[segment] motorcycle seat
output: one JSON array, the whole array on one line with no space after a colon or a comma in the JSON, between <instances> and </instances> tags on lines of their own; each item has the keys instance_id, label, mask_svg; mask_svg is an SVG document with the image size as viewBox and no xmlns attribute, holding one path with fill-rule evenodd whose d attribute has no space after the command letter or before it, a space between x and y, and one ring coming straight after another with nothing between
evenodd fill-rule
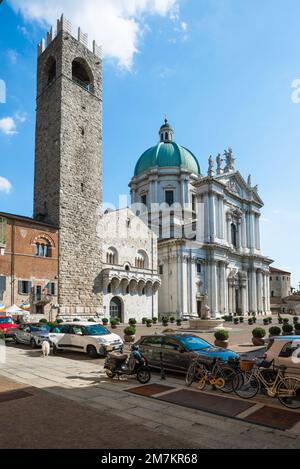
<instances>
[{"instance_id":1,"label":"motorcycle seat","mask_svg":"<svg viewBox=\"0 0 300 469\"><path fill-rule=\"evenodd\" d=\"M127 355L125 354L111 353L110 352L109 357L115 360L122 361L126 360L127 359Z\"/></svg>"}]
</instances>

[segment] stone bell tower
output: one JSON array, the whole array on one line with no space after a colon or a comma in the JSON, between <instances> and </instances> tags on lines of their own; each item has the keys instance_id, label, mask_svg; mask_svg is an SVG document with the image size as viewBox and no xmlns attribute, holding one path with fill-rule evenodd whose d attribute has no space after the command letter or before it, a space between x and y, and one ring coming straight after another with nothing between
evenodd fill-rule
<instances>
[{"instance_id":1,"label":"stone bell tower","mask_svg":"<svg viewBox=\"0 0 300 469\"><path fill-rule=\"evenodd\" d=\"M77 38L73 37L71 25L63 16L57 23L57 30L54 35L52 28L47 35L47 44L43 38L38 48L37 104L36 123L35 176L34 203L34 218L58 226L59 230L59 295L60 313L64 315L93 315L102 311L102 295L99 283L99 275L102 268L101 241L98 228L102 203L102 65L100 48L93 42L93 51L89 51L87 36L79 29Z\"/></svg>"}]
</instances>

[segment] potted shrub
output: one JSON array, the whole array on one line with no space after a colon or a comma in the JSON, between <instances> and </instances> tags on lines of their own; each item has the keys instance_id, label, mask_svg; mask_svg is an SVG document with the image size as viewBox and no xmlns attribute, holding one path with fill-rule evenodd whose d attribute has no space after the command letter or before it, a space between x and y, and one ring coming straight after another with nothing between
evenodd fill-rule
<instances>
[{"instance_id":1,"label":"potted shrub","mask_svg":"<svg viewBox=\"0 0 300 469\"><path fill-rule=\"evenodd\" d=\"M181 319L177 319L176 322L177 326L181 326L182 324L182 320Z\"/></svg>"},{"instance_id":2,"label":"potted shrub","mask_svg":"<svg viewBox=\"0 0 300 469\"><path fill-rule=\"evenodd\" d=\"M146 325L148 326L146 327L152 327L152 325L153 321L151 319L147 319Z\"/></svg>"},{"instance_id":3,"label":"potted shrub","mask_svg":"<svg viewBox=\"0 0 300 469\"><path fill-rule=\"evenodd\" d=\"M95 323L96 322L93 318L89 318L88 321L89 322Z\"/></svg>"},{"instance_id":4,"label":"potted shrub","mask_svg":"<svg viewBox=\"0 0 300 469\"><path fill-rule=\"evenodd\" d=\"M112 329L116 329L119 323L119 321L115 319L112 319L111 322L111 327Z\"/></svg>"},{"instance_id":5,"label":"potted shrub","mask_svg":"<svg viewBox=\"0 0 300 469\"><path fill-rule=\"evenodd\" d=\"M169 322L167 318L163 318L162 321L162 325L165 327L167 327L169 323Z\"/></svg>"},{"instance_id":6,"label":"potted shrub","mask_svg":"<svg viewBox=\"0 0 300 469\"><path fill-rule=\"evenodd\" d=\"M239 318L235 317L234 319L234 323L235 325L239 324Z\"/></svg>"},{"instance_id":7,"label":"potted shrub","mask_svg":"<svg viewBox=\"0 0 300 469\"><path fill-rule=\"evenodd\" d=\"M294 319L293 320L294 324L298 323L298 317L296 316L292 318Z\"/></svg>"},{"instance_id":8,"label":"potted shrub","mask_svg":"<svg viewBox=\"0 0 300 469\"><path fill-rule=\"evenodd\" d=\"M48 322L48 320L44 318L40 320L39 323L42 324L47 324Z\"/></svg>"},{"instance_id":9,"label":"potted shrub","mask_svg":"<svg viewBox=\"0 0 300 469\"><path fill-rule=\"evenodd\" d=\"M221 330L216 331L214 335L215 336L215 340L214 344L219 347L226 348L228 347L228 341L229 335L228 331L224 329L219 329Z\"/></svg>"},{"instance_id":10,"label":"potted shrub","mask_svg":"<svg viewBox=\"0 0 300 469\"><path fill-rule=\"evenodd\" d=\"M278 322L280 325L283 324L283 318L279 317L281 318L278 318Z\"/></svg>"},{"instance_id":11,"label":"potted shrub","mask_svg":"<svg viewBox=\"0 0 300 469\"><path fill-rule=\"evenodd\" d=\"M158 319L159 318L155 317L153 319L153 324L156 325L158 321Z\"/></svg>"},{"instance_id":12,"label":"potted shrub","mask_svg":"<svg viewBox=\"0 0 300 469\"><path fill-rule=\"evenodd\" d=\"M264 318L263 320L263 324L266 326L269 325L269 319L268 318Z\"/></svg>"},{"instance_id":13,"label":"potted shrub","mask_svg":"<svg viewBox=\"0 0 300 469\"><path fill-rule=\"evenodd\" d=\"M284 324L288 324L289 323L289 319L288 318L284 318L283 321Z\"/></svg>"},{"instance_id":14,"label":"potted shrub","mask_svg":"<svg viewBox=\"0 0 300 469\"><path fill-rule=\"evenodd\" d=\"M272 324L272 317L270 317L272 316L268 317L269 324Z\"/></svg>"},{"instance_id":15,"label":"potted shrub","mask_svg":"<svg viewBox=\"0 0 300 469\"><path fill-rule=\"evenodd\" d=\"M174 317L170 317L170 323L173 324L175 323L175 318Z\"/></svg>"},{"instance_id":16,"label":"potted shrub","mask_svg":"<svg viewBox=\"0 0 300 469\"><path fill-rule=\"evenodd\" d=\"M58 325L64 323L64 322L61 318L57 318L56 321L56 322Z\"/></svg>"},{"instance_id":17,"label":"potted shrub","mask_svg":"<svg viewBox=\"0 0 300 469\"><path fill-rule=\"evenodd\" d=\"M254 315L252 319L254 324L258 321L257 320L256 315L255 317Z\"/></svg>"},{"instance_id":18,"label":"potted shrub","mask_svg":"<svg viewBox=\"0 0 300 469\"><path fill-rule=\"evenodd\" d=\"M147 321L148 318L144 317L143 319L142 317L142 324L145 325L146 325Z\"/></svg>"},{"instance_id":19,"label":"potted shrub","mask_svg":"<svg viewBox=\"0 0 300 469\"><path fill-rule=\"evenodd\" d=\"M80 319L78 318L76 318L72 321L75 322L80 322Z\"/></svg>"},{"instance_id":20,"label":"potted shrub","mask_svg":"<svg viewBox=\"0 0 300 469\"><path fill-rule=\"evenodd\" d=\"M110 321L106 318L104 318L103 317L102 322L105 327L109 322Z\"/></svg>"},{"instance_id":21,"label":"potted shrub","mask_svg":"<svg viewBox=\"0 0 300 469\"><path fill-rule=\"evenodd\" d=\"M130 318L128 322L130 326L131 326L135 327L137 323L137 320L134 318Z\"/></svg>"},{"instance_id":22,"label":"potted shrub","mask_svg":"<svg viewBox=\"0 0 300 469\"><path fill-rule=\"evenodd\" d=\"M296 335L300 335L300 323L295 323L295 324L294 326Z\"/></svg>"},{"instance_id":23,"label":"potted shrub","mask_svg":"<svg viewBox=\"0 0 300 469\"><path fill-rule=\"evenodd\" d=\"M240 324L241 323L244 323L244 318L242 315L239 319Z\"/></svg>"},{"instance_id":24,"label":"potted shrub","mask_svg":"<svg viewBox=\"0 0 300 469\"><path fill-rule=\"evenodd\" d=\"M272 337L281 335L281 328L277 326L274 326L269 328L269 337Z\"/></svg>"},{"instance_id":25,"label":"potted shrub","mask_svg":"<svg viewBox=\"0 0 300 469\"><path fill-rule=\"evenodd\" d=\"M257 346L264 345L264 337L266 336L266 332L265 329L261 328L255 328L252 332L252 343Z\"/></svg>"},{"instance_id":26,"label":"potted shrub","mask_svg":"<svg viewBox=\"0 0 300 469\"><path fill-rule=\"evenodd\" d=\"M251 325L253 325L254 321L253 322L253 318L249 318L248 320L248 324Z\"/></svg>"},{"instance_id":27,"label":"potted shrub","mask_svg":"<svg viewBox=\"0 0 300 469\"><path fill-rule=\"evenodd\" d=\"M282 328L283 335L288 334L292 334L294 329L293 326L287 323L285 323Z\"/></svg>"},{"instance_id":28,"label":"potted shrub","mask_svg":"<svg viewBox=\"0 0 300 469\"><path fill-rule=\"evenodd\" d=\"M134 327L130 326L129 326L124 329L124 340L126 343L130 343L135 341L135 337L136 329Z\"/></svg>"}]
</instances>

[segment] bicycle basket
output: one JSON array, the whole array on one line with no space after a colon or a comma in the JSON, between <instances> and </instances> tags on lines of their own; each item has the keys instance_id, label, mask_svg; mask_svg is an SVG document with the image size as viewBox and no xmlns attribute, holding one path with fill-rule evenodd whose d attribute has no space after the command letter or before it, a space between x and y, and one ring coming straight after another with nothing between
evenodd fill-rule
<instances>
[{"instance_id":1,"label":"bicycle basket","mask_svg":"<svg viewBox=\"0 0 300 469\"><path fill-rule=\"evenodd\" d=\"M240 363L240 369L243 371L250 371L252 370L254 365L254 361L246 360L241 360Z\"/></svg>"}]
</instances>

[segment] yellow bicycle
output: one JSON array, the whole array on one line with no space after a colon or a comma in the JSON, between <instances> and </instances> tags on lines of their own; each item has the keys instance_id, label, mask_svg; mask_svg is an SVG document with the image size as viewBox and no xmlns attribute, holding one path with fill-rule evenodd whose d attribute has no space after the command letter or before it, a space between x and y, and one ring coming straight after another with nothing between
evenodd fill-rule
<instances>
[{"instance_id":1,"label":"yellow bicycle","mask_svg":"<svg viewBox=\"0 0 300 469\"><path fill-rule=\"evenodd\" d=\"M224 378L215 375L211 372L207 370L203 370L203 372L199 375L198 380L199 378L198 384L197 386L199 390L203 390L206 386L208 384L212 385L215 388L219 390L223 389L226 383L224 379Z\"/></svg>"}]
</instances>

